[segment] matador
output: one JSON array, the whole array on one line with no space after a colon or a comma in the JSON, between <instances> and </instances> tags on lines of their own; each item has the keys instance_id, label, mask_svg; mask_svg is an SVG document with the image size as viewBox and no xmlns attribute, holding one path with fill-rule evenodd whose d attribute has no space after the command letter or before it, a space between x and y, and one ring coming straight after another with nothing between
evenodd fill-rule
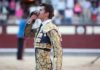
<instances>
[{"instance_id":1,"label":"matador","mask_svg":"<svg viewBox=\"0 0 100 70\"><path fill-rule=\"evenodd\" d=\"M59 31L57 26L54 24L53 23L51 19L52 16L49 15L52 15L53 11L53 9L51 5L45 4L40 5L43 7L44 7L40 12L38 18L41 19L41 23L39 27L38 27L34 37L34 41L35 55L36 66L36 70L62 70L62 54L61 39L62 41L61 35ZM51 60L50 53L52 48L53 50L53 60ZM25 34L28 36L29 32L28 34L26 30ZM28 26L27 27L28 29Z\"/></svg>"}]
</instances>

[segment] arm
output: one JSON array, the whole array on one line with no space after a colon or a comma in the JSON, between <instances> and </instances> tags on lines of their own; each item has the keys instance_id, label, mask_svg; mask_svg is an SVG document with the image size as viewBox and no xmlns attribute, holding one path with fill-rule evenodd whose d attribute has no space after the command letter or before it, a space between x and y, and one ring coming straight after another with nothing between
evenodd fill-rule
<instances>
[{"instance_id":1,"label":"arm","mask_svg":"<svg viewBox=\"0 0 100 70\"><path fill-rule=\"evenodd\" d=\"M62 66L62 52L61 41L60 37L57 32L56 30L52 30L47 33L51 41L51 43L53 47L53 54L54 52L53 57L53 70L61 70Z\"/></svg>"},{"instance_id":2,"label":"arm","mask_svg":"<svg viewBox=\"0 0 100 70\"><path fill-rule=\"evenodd\" d=\"M35 14L33 14L28 21L25 27L24 36L27 37L34 37L34 36L36 29L32 30L32 25L34 24L37 17Z\"/></svg>"},{"instance_id":3,"label":"arm","mask_svg":"<svg viewBox=\"0 0 100 70\"><path fill-rule=\"evenodd\" d=\"M35 32L35 31L32 30L32 24L26 24L24 34L25 37L30 37L34 36Z\"/></svg>"}]
</instances>

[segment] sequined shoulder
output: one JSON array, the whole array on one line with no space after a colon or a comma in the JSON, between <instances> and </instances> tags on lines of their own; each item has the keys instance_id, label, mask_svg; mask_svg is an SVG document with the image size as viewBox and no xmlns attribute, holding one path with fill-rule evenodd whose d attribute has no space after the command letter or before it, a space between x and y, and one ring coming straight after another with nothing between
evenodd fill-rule
<instances>
[{"instance_id":1,"label":"sequined shoulder","mask_svg":"<svg viewBox=\"0 0 100 70\"><path fill-rule=\"evenodd\" d=\"M44 26L43 31L45 33L46 33L51 30L54 30L52 29L58 30L57 26L51 22L50 22Z\"/></svg>"}]
</instances>

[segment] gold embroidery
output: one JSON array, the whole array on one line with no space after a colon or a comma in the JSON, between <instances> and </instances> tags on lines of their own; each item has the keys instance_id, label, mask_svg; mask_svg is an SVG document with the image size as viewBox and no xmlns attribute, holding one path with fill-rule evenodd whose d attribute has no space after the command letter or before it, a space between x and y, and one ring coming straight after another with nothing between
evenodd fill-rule
<instances>
[{"instance_id":1,"label":"gold embroidery","mask_svg":"<svg viewBox=\"0 0 100 70\"><path fill-rule=\"evenodd\" d=\"M36 54L35 52L36 56L36 70L52 70L52 63L50 57L50 51L46 51L42 49L37 49L35 50Z\"/></svg>"},{"instance_id":2,"label":"gold embroidery","mask_svg":"<svg viewBox=\"0 0 100 70\"><path fill-rule=\"evenodd\" d=\"M51 49L51 45L46 43L36 43L35 46L37 48L44 48Z\"/></svg>"},{"instance_id":3,"label":"gold embroidery","mask_svg":"<svg viewBox=\"0 0 100 70\"><path fill-rule=\"evenodd\" d=\"M36 42L40 42L41 39L40 38L36 38Z\"/></svg>"},{"instance_id":4,"label":"gold embroidery","mask_svg":"<svg viewBox=\"0 0 100 70\"><path fill-rule=\"evenodd\" d=\"M48 33L47 32L54 29L58 30L58 28L56 27L57 26L52 23L47 23L49 24L46 24L43 30L44 33Z\"/></svg>"},{"instance_id":5,"label":"gold embroidery","mask_svg":"<svg viewBox=\"0 0 100 70\"><path fill-rule=\"evenodd\" d=\"M49 37L51 42L51 44L43 43L37 43L37 40L38 38L35 39L35 43L36 51L35 49L36 53L35 51L36 57L36 70L61 70L62 66L62 53L61 40L60 42L61 38L60 40L61 37L60 37L58 32L56 31L58 31L56 27L56 26L51 23L47 24L43 29L43 31L45 34L46 32ZM50 51L42 50L44 49L43 48L50 49L51 49L52 45L53 47L53 51L54 55L53 58L54 56L53 62L53 66L50 59ZM39 49L40 48L42 48L43 49Z\"/></svg>"}]
</instances>

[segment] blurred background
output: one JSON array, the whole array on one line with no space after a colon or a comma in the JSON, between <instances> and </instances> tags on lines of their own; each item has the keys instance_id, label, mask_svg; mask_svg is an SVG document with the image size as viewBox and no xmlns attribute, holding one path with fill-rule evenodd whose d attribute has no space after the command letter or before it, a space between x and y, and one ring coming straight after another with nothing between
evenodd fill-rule
<instances>
[{"instance_id":1,"label":"blurred background","mask_svg":"<svg viewBox=\"0 0 100 70\"><path fill-rule=\"evenodd\" d=\"M23 19L27 19L32 11L34 11L40 3L46 3L51 4L54 8L54 15L53 20L54 24L58 25L59 29L62 34L63 39L62 44L64 48L100 48L100 42L99 44L100 39L99 34L100 36L100 0L0 0L0 48L15 48L17 47L17 43L16 38L17 38L17 34L19 31L19 25L21 20ZM32 41L28 42L26 47L34 47L28 43Z\"/></svg>"},{"instance_id":2,"label":"blurred background","mask_svg":"<svg viewBox=\"0 0 100 70\"><path fill-rule=\"evenodd\" d=\"M20 36L20 25L22 21L23 20L27 21L27 18L29 18L30 13L36 9L37 9L37 5L41 4L39 3L44 3L51 4L54 8L54 16L52 20L53 20L54 24L55 24L58 26L63 38L62 44L64 55L64 61L68 62L69 63L68 61L72 61L72 64L70 64L70 66L64 66L65 69L64 70L68 69L69 70L75 69L78 70L78 67L73 67L74 66L73 61L74 63L75 57L78 62L78 59L76 58L81 58L79 62L83 62L86 61L90 62L98 56L100 56L100 0L0 0L0 53L1 57L0 62L5 63L2 61L8 60L8 61L13 57L13 62L18 62L14 59L16 56L16 54L18 46L18 39ZM24 53L32 56L31 58L34 58L34 52L33 39L30 39L24 38L23 47L24 45ZM98 63L99 65L95 65L94 68L93 68L86 66L87 67L83 70L99 70L100 60ZM12 70L25 70L24 68L20 69L22 68L16 69L18 68ZM0 69L1 70L7 70L4 64L5 69ZM28 63L28 59L32 60L30 58L26 58ZM11 58L8 58L8 54L9 56ZM31 66L32 64L30 63L29 65ZM10 55L14 55L14 56L10 56ZM3 67L2 64L1 67ZM70 68L71 66L73 68ZM21 37L23 38L22 35ZM6 55L5 57L3 56ZM65 56L68 55L67 57ZM77 63L76 61L75 63ZM24 62L23 64L25 64ZM67 68L65 67L69 67ZM32 70L31 68L30 70ZM91 57L88 57L89 56ZM79 64L80 66L80 63ZM15 66L16 68L16 65ZM96 67L97 66L99 67ZM98 69L95 69L96 68Z\"/></svg>"}]
</instances>

